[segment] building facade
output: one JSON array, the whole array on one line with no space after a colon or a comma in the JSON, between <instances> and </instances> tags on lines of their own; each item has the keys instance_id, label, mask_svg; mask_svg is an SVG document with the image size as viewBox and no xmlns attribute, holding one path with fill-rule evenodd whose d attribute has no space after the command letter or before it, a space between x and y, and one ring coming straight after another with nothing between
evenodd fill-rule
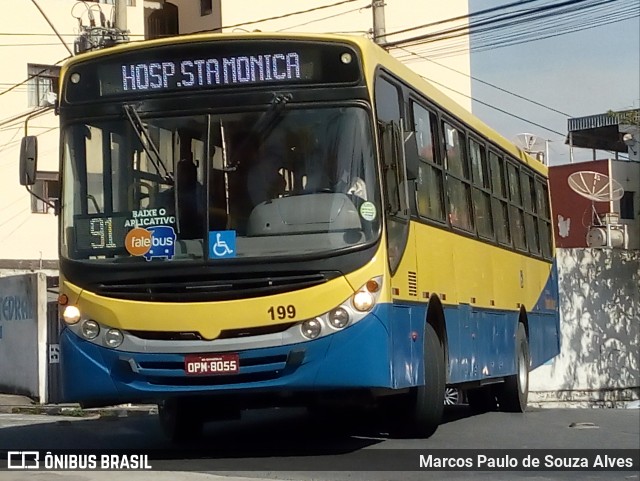
<instances>
[{"instance_id":1,"label":"building facade","mask_svg":"<svg viewBox=\"0 0 640 481\"><path fill-rule=\"evenodd\" d=\"M58 199L59 137L58 120L53 111L60 67L66 59L75 54L75 44L81 32L93 23L99 25L104 21L115 21L115 0L37 0L15 3L0 18L0 55L5 65L0 74L0 275L35 270L56 270L58 238L57 220L49 204L32 196L19 184L18 175L21 139L26 134L38 136L38 180L32 190L41 198L53 202ZM373 28L372 3L365 1L333 6L324 0L266 2L259 0L126 0L126 24L131 41L205 31L231 32L239 30L250 31L348 33L371 37ZM435 47L419 46L412 49L394 48L390 51L469 110L471 85L468 37L453 39L456 48L443 49L444 42L435 42ZM468 15L468 0L436 1L395 0L385 4L383 21L389 42L465 24L463 20L436 25L439 21Z\"/></svg>"},{"instance_id":2,"label":"building facade","mask_svg":"<svg viewBox=\"0 0 640 481\"><path fill-rule=\"evenodd\" d=\"M113 2L80 2L73 0L36 0L40 10L31 2L14 2L0 17L0 56L3 60L3 68L0 72L0 275L33 270L56 271L58 237L57 220L49 205L31 196L19 182L18 175L21 138L26 134L37 136L39 153L37 182L33 189L40 197L54 201L58 195L59 134L58 119L51 108L54 103L61 63L73 54L80 23L90 25L90 14L99 23L101 10L106 20L112 19ZM128 25L132 39L142 39L144 34L144 2L140 0L129 0L127 9Z\"/></svg>"}]
</instances>

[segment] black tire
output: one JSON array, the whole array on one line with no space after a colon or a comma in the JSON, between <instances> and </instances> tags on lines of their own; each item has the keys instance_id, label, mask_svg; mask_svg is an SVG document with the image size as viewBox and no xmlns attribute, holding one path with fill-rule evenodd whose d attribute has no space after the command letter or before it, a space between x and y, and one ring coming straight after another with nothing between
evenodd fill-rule
<instances>
[{"instance_id":1,"label":"black tire","mask_svg":"<svg viewBox=\"0 0 640 481\"><path fill-rule=\"evenodd\" d=\"M424 351L425 375L425 385L411 389L409 393L392 397L387 406L391 415L390 420L395 424L395 428L401 436L406 437L427 438L434 434L441 422L444 408L444 400L446 384L445 375L445 365L444 346L433 327L428 323L425 330Z\"/></svg>"},{"instance_id":2,"label":"black tire","mask_svg":"<svg viewBox=\"0 0 640 481\"><path fill-rule=\"evenodd\" d=\"M498 387L496 392L500 411L507 412L525 412L527 406L529 382L530 356L528 341L524 324L519 322L516 334L516 374L506 378L504 384Z\"/></svg>"},{"instance_id":3,"label":"black tire","mask_svg":"<svg viewBox=\"0 0 640 481\"><path fill-rule=\"evenodd\" d=\"M174 443L181 443L199 439L202 435L204 420L199 410L195 409L193 405L186 400L177 398L179 399L168 399L163 401L158 404L158 416L163 433Z\"/></svg>"}]
</instances>

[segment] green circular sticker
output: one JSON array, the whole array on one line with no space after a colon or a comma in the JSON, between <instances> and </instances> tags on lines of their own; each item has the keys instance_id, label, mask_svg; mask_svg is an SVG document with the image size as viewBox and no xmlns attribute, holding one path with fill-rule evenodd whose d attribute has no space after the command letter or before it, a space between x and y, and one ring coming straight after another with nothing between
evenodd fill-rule
<instances>
[{"instance_id":1,"label":"green circular sticker","mask_svg":"<svg viewBox=\"0 0 640 481\"><path fill-rule=\"evenodd\" d=\"M372 221L376 218L376 214L377 214L375 205L371 202L368 201L363 203L360 207L360 214L362 218L368 221Z\"/></svg>"}]
</instances>

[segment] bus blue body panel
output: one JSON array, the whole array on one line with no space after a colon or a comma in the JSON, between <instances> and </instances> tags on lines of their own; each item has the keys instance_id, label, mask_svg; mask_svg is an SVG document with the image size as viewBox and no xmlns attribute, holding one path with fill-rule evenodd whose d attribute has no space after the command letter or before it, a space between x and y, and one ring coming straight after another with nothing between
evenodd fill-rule
<instances>
[{"instance_id":1,"label":"bus blue body panel","mask_svg":"<svg viewBox=\"0 0 640 481\"><path fill-rule=\"evenodd\" d=\"M169 395L214 393L218 392L295 391L367 387L393 387L389 355L388 305L382 304L364 319L341 332L304 343L274 347L239 351L240 361L240 373L232 376L186 376L184 369L184 355L164 353L136 353L113 350L85 341L66 329L61 334L61 344L63 397L65 401L92 401L122 399L143 399L163 397Z\"/></svg>"},{"instance_id":2,"label":"bus blue body panel","mask_svg":"<svg viewBox=\"0 0 640 481\"><path fill-rule=\"evenodd\" d=\"M343 331L305 343L257 349L239 350L241 373L230 376L186 376L184 369L184 355L165 353L136 353L113 350L83 340L67 329L63 330L60 341L63 399L68 402L86 401L151 399L184 394L246 393L270 391L316 391L336 389L379 388L400 389L424 384L423 340L427 303L379 303L367 317ZM520 312L480 309L469 305L445 306L448 361L447 383L454 384L516 374L515 337ZM559 353L559 320L557 306L557 276L554 268L538 302L527 316L532 368L542 364Z\"/></svg>"}]
</instances>

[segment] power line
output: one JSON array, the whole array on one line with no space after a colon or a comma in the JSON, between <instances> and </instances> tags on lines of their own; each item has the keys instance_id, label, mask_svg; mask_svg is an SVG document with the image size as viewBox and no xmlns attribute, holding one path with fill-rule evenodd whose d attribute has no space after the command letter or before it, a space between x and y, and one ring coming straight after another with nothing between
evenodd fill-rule
<instances>
[{"instance_id":1,"label":"power line","mask_svg":"<svg viewBox=\"0 0 640 481\"><path fill-rule=\"evenodd\" d=\"M338 2L327 5L320 6L304 10L297 11L275 16L252 21L239 23L234 25L222 26L217 30L229 29L251 25L264 22L286 18L293 16L309 13L350 3L362 0L343 0ZM192 32L189 34L196 33L202 33L211 31L213 29L209 29L196 32Z\"/></svg>"},{"instance_id":2,"label":"power line","mask_svg":"<svg viewBox=\"0 0 640 481\"><path fill-rule=\"evenodd\" d=\"M484 81L474 76L440 63L425 56L413 52L403 47L398 47L401 49L413 55L447 69L472 79L473 80L491 87L503 92L541 107L568 117L572 117L572 115L566 113L556 109L513 92L486 81Z\"/></svg>"},{"instance_id":3,"label":"power line","mask_svg":"<svg viewBox=\"0 0 640 481\"><path fill-rule=\"evenodd\" d=\"M284 31L303 26L337 17L358 11L362 10L366 8L370 8L370 4L366 7L361 7L349 10L336 14L316 19L310 21L295 25L291 26L278 30L279 32Z\"/></svg>"},{"instance_id":4,"label":"power line","mask_svg":"<svg viewBox=\"0 0 640 481\"><path fill-rule=\"evenodd\" d=\"M431 83L436 84L457 94L461 95L481 104L512 117L543 129L550 132L558 135L564 138L565 134L559 132L537 123L529 120L507 111L494 106L490 104L477 99L469 95L454 89L446 85L434 80L424 76L420 76L424 79Z\"/></svg>"},{"instance_id":5,"label":"power line","mask_svg":"<svg viewBox=\"0 0 640 481\"><path fill-rule=\"evenodd\" d=\"M549 5L545 5L532 9L527 9L506 13L499 16L467 23L463 25L454 27L437 32L424 34L406 39L388 42L382 46L389 48L399 45L403 45L414 44L435 39L441 40L454 38L471 34L483 27L489 27L495 29L497 24L503 23L506 21L515 21L522 22L530 19L526 17L541 18L545 16L555 15L565 7L569 7L576 6L585 2L592 2L595 0L566 0L566 1ZM596 4L615 2L619 0L598 0ZM502 27L512 25L505 23ZM526 0L529 2L535 0Z\"/></svg>"}]
</instances>

